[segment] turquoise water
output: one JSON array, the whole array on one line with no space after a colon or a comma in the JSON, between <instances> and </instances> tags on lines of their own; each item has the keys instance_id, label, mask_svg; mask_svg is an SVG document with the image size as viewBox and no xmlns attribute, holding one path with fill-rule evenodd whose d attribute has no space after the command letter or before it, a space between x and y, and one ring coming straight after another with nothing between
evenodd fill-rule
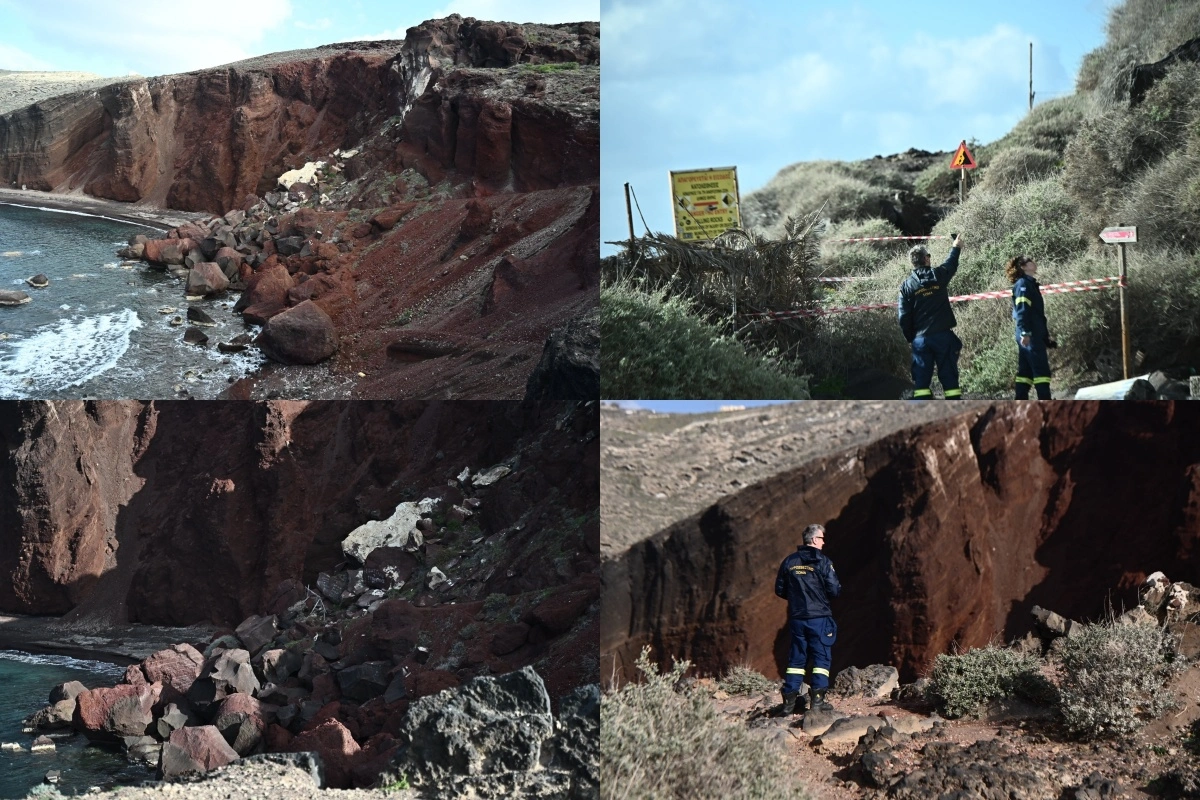
<instances>
[{"instance_id":1,"label":"turquoise water","mask_svg":"<svg viewBox=\"0 0 1200 800\"><path fill-rule=\"evenodd\" d=\"M181 282L166 273L125 263L115 253L136 233L158 236L159 232L144 226L70 212L55 212L0 203L0 289L25 291L33 300L17 307L0 307L0 399L123 398L158 399L181 397L180 387L194 398L216 398L232 379L243 377L261 365L263 357L253 348L240 354L220 354L215 345L247 330L239 315L231 313L237 295L195 303L217 322L217 327L204 328L210 342L202 348L182 341L186 326L171 326L172 317L186 318L188 305ZM26 278L44 273L51 283L44 289L27 286Z\"/></svg>"},{"instance_id":2,"label":"turquoise water","mask_svg":"<svg viewBox=\"0 0 1200 800\"><path fill-rule=\"evenodd\" d=\"M0 706L0 742L15 742L22 745L24 752L0 751L0 799L24 798L31 787L41 784L48 770L58 770L62 774L58 788L64 794L81 794L92 786L109 787L120 784L132 784L154 777L145 767L131 765L119 752L89 745L84 737L78 735L56 740L56 752L34 754L28 751L34 736L22 732L22 720L46 705L49 692L57 684L76 679L90 688L115 684L124 672L124 667L101 662L84 661L60 656L33 655L12 651L0 651L0 690L4 694Z\"/></svg>"}]
</instances>

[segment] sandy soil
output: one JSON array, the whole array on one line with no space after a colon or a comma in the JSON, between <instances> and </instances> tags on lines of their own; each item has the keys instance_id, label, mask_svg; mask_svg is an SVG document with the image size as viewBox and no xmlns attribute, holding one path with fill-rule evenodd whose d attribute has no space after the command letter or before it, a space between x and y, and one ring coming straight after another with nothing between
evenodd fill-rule
<instances>
[{"instance_id":1,"label":"sandy soil","mask_svg":"<svg viewBox=\"0 0 1200 800\"><path fill-rule=\"evenodd\" d=\"M91 73L62 71L43 72L33 71L12 71L0 70L0 115L32 104L48 98L81 90L98 88L122 80L117 78L105 78Z\"/></svg>"},{"instance_id":2,"label":"sandy soil","mask_svg":"<svg viewBox=\"0 0 1200 800\"><path fill-rule=\"evenodd\" d=\"M854 448L900 430L980 408L979 403L868 401L803 401L798 403L707 414L656 414L644 411L630 413L607 406L601 417L601 521L602 559L616 558L628 548L674 522L689 517L720 499L766 478L824 456Z\"/></svg>"},{"instance_id":3,"label":"sandy soil","mask_svg":"<svg viewBox=\"0 0 1200 800\"><path fill-rule=\"evenodd\" d=\"M214 629L207 626L197 626L178 628L131 624L117 625L103 625L92 621L68 622L52 617L0 615L0 649L22 650L26 652L63 655L126 664L137 663L157 651L181 642L203 645L211 639Z\"/></svg>"},{"instance_id":4,"label":"sandy soil","mask_svg":"<svg viewBox=\"0 0 1200 800\"><path fill-rule=\"evenodd\" d=\"M388 797L397 800L409 800L418 796L413 791L351 790L319 790L307 773L295 767L259 762L231 765L206 774L201 780L170 783L161 783L139 787L128 787L88 796L121 800L164 800L168 798L183 798L205 800L226 800L231 797L245 800L305 800L309 798L326 798L330 800L363 800Z\"/></svg>"},{"instance_id":5,"label":"sandy soil","mask_svg":"<svg viewBox=\"0 0 1200 800\"><path fill-rule=\"evenodd\" d=\"M66 194L6 188L0 188L0 203L78 212L146 225L165 231L191 221L206 220L212 216L202 212L192 212L164 209L149 205L124 203L96 198L78 191Z\"/></svg>"}]
</instances>

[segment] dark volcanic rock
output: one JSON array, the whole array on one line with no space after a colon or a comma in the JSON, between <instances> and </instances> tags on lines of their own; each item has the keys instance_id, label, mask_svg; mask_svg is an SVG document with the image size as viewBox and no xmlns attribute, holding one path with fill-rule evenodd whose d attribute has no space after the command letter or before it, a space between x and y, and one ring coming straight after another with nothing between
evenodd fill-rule
<instances>
[{"instance_id":1,"label":"dark volcanic rock","mask_svg":"<svg viewBox=\"0 0 1200 800\"><path fill-rule=\"evenodd\" d=\"M284 364L315 364L333 355L338 347L338 336L331 319L320 307L311 301L306 301L295 307L271 317L256 342L266 355Z\"/></svg>"},{"instance_id":2,"label":"dark volcanic rock","mask_svg":"<svg viewBox=\"0 0 1200 800\"><path fill-rule=\"evenodd\" d=\"M598 317L588 317L573 320L563 327L552 332L546 341L541 360L527 381L525 402L539 404L548 402L585 401L600 397L600 342Z\"/></svg>"},{"instance_id":3,"label":"dark volcanic rock","mask_svg":"<svg viewBox=\"0 0 1200 800\"><path fill-rule=\"evenodd\" d=\"M182 728L171 733L169 741L163 745L159 774L159 778L168 779L190 772L203 772L227 765L239 757L237 752L232 749L215 726L206 726Z\"/></svg>"},{"instance_id":4,"label":"dark volcanic rock","mask_svg":"<svg viewBox=\"0 0 1200 800\"><path fill-rule=\"evenodd\" d=\"M923 746L921 767L904 776L893 787L889 796L901 800L925 800L932 797L1022 797L1028 800L1059 800L1063 791L1061 766L1033 759L994 738L980 741L966 747L951 742L933 742Z\"/></svg>"}]
</instances>

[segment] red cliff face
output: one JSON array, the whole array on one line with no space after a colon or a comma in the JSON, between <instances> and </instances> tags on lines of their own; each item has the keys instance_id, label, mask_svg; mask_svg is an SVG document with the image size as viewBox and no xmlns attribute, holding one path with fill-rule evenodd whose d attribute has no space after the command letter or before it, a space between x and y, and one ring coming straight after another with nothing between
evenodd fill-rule
<instances>
[{"instance_id":1,"label":"red cliff face","mask_svg":"<svg viewBox=\"0 0 1200 800\"><path fill-rule=\"evenodd\" d=\"M31 614L68 612L110 620L176 624L207 621L235 625L250 614L266 611L280 582L291 578L313 585L319 571L330 571L343 561L340 540L366 520L388 518L399 502L429 496L462 502L446 484L467 465L474 471L508 461L514 472L486 490L479 516L480 537L504 530L504 546L489 576L461 589L474 601L494 592L513 594L597 581L599 543L590 544L598 491L597 403L537 407L488 402L63 402L0 404L0 487L0 610Z\"/></svg>"},{"instance_id":2,"label":"red cliff face","mask_svg":"<svg viewBox=\"0 0 1200 800\"><path fill-rule=\"evenodd\" d=\"M897 433L861 447L764 480L643 541L603 566L602 673L633 677L632 664L643 645L652 645L658 659L689 658L706 672L745 662L769 675L778 674L786 657L785 606L772 592L777 565L798 543L799 531L810 521L828 526L827 553L835 563L844 588L833 609L840 628L833 668L882 662L897 665L906 680L924 672L934 656L952 646L982 646L995 637L1012 638L1028 630L1034 603L1078 619L1100 617L1108 600L1118 609L1136 603L1134 588L1150 571L1195 569L1200 538L1200 407L1184 403L1126 404L1111 403L1007 404ZM1112 586L1130 588L1129 597L1109 597Z\"/></svg>"},{"instance_id":3,"label":"red cliff face","mask_svg":"<svg viewBox=\"0 0 1200 800\"><path fill-rule=\"evenodd\" d=\"M363 42L329 46L297 54L277 54L225 67L184 74L128 81L47 100L0 117L0 177L5 183L61 193L81 189L92 195L127 202L143 201L176 209L220 213L241 206L246 195L271 191L279 174L339 149L390 141L386 166L398 173L404 153L429 171L456 169L461 181L478 177L489 185L525 190L598 182L598 115L562 113L561 103L543 102L547 81L531 70L519 89L531 96L516 103L482 96L495 82L486 71L521 64L596 65L599 59L599 24L516 26L453 16L411 28L404 42ZM389 121L405 120L399 138L392 134Z\"/></svg>"}]
</instances>

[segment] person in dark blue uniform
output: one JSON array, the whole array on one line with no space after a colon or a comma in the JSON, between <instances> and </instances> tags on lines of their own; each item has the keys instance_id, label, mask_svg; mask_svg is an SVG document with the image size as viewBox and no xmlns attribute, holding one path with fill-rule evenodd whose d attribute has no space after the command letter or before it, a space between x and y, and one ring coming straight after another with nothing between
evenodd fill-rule
<instances>
[{"instance_id":1,"label":"person in dark blue uniform","mask_svg":"<svg viewBox=\"0 0 1200 800\"><path fill-rule=\"evenodd\" d=\"M1033 258L1021 255L1011 259L1006 265L1006 276L1012 284L1012 316L1015 321L1015 338L1018 345L1018 371L1015 380L1015 399L1029 399L1030 387L1035 389L1038 400L1051 400L1050 383L1051 378L1047 349L1055 347L1055 343L1048 333L1043 301L1036 275L1039 266Z\"/></svg>"},{"instance_id":2,"label":"person in dark blue uniform","mask_svg":"<svg viewBox=\"0 0 1200 800\"><path fill-rule=\"evenodd\" d=\"M956 320L950 305L947 284L956 275L963 237L956 235L947 260L936 268L931 268L929 250L923 245L914 246L908 253L914 269L901 285L899 295L899 321L903 334L912 347L912 378L914 385L913 399L932 399L931 385L935 368L947 399L961 399L962 392L959 385L958 360L963 344L953 331Z\"/></svg>"},{"instance_id":3,"label":"person in dark blue uniform","mask_svg":"<svg viewBox=\"0 0 1200 800\"><path fill-rule=\"evenodd\" d=\"M775 589L777 596L787 599L791 645L784 683L782 689L784 715L805 711L805 704L801 692L810 659L812 664L808 682L813 709L832 710L832 706L825 700L829 679L832 647L836 640L837 627L831 615L829 601L840 594L841 586L830 559L822 553L825 535L824 526L813 524L806 527L803 534L803 545L783 560L778 571Z\"/></svg>"}]
</instances>

